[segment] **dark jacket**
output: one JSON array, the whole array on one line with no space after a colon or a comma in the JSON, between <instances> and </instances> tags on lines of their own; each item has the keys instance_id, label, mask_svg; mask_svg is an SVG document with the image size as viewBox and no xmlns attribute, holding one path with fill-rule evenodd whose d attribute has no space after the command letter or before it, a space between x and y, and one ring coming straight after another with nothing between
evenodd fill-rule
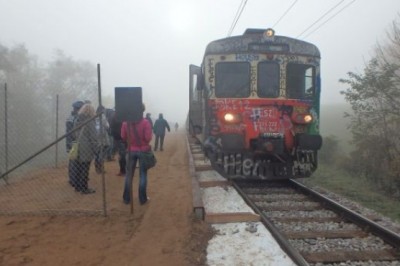
<instances>
[{"instance_id":1,"label":"dark jacket","mask_svg":"<svg viewBox=\"0 0 400 266\"><path fill-rule=\"evenodd\" d=\"M112 137L113 135L114 140L118 141L122 140L121 135L121 130L122 122L117 121L114 114L114 116L111 120L110 129Z\"/></svg>"},{"instance_id":2,"label":"dark jacket","mask_svg":"<svg viewBox=\"0 0 400 266\"><path fill-rule=\"evenodd\" d=\"M68 133L74 128L74 124L77 117L77 110L76 112L75 110L71 112L71 115L67 118L66 123L66 133ZM66 149L68 153L72 147L73 140L74 142L75 140L75 134L71 134L67 136L66 137Z\"/></svg>"},{"instance_id":3,"label":"dark jacket","mask_svg":"<svg viewBox=\"0 0 400 266\"><path fill-rule=\"evenodd\" d=\"M150 122L151 128L152 130L153 128L153 122L150 115L148 114L147 113L145 118Z\"/></svg>"},{"instance_id":4,"label":"dark jacket","mask_svg":"<svg viewBox=\"0 0 400 266\"><path fill-rule=\"evenodd\" d=\"M153 131L155 135L165 135L165 131L167 128L168 132L170 132L170 128L168 122L164 119L162 115L161 114L157 120L156 120L154 124Z\"/></svg>"}]
</instances>

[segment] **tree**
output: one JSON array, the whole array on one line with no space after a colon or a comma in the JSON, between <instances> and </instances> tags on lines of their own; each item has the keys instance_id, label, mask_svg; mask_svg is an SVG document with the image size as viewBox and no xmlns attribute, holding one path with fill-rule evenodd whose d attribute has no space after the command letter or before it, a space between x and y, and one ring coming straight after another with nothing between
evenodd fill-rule
<instances>
[{"instance_id":1,"label":"tree","mask_svg":"<svg viewBox=\"0 0 400 266\"><path fill-rule=\"evenodd\" d=\"M353 141L356 147L356 151L352 153L355 162L356 171L360 174L389 189L394 182L399 183L399 175L396 169L400 156L400 141L397 134L400 130L400 81L399 77L400 65L400 54L395 52L400 48L400 32L397 24L393 23L393 41L383 48L378 46L377 51L377 55L371 59L365 68L363 74L348 72L348 79L341 79L340 82L349 85L347 89L341 92L352 106L353 114L348 114L351 119L350 129L353 135Z\"/></svg>"}]
</instances>

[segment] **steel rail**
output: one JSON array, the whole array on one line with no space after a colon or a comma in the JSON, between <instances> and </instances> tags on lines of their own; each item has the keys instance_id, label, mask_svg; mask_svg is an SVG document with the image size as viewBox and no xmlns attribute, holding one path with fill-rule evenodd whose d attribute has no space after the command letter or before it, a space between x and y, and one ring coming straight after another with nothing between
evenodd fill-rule
<instances>
[{"instance_id":1,"label":"steel rail","mask_svg":"<svg viewBox=\"0 0 400 266\"><path fill-rule=\"evenodd\" d=\"M355 212L340 204L313 190L309 188L297 181L291 179L290 182L296 188L300 189L316 198L326 204L328 208L348 219L354 223L362 227L365 231L370 232L375 235L381 238L386 242L394 247L398 249L400 248L400 235L390 230L385 228L371 220Z\"/></svg>"}]
</instances>

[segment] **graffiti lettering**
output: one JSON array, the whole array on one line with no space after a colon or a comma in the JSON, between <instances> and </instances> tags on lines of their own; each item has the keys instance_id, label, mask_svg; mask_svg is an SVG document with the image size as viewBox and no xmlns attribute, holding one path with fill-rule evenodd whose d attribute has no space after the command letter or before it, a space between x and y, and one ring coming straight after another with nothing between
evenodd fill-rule
<instances>
[{"instance_id":1,"label":"graffiti lettering","mask_svg":"<svg viewBox=\"0 0 400 266\"><path fill-rule=\"evenodd\" d=\"M279 130L278 126L278 122L274 121L267 121L263 122L263 121L261 122L254 122L253 124L254 128L256 131L265 132L276 132Z\"/></svg>"},{"instance_id":2,"label":"graffiti lettering","mask_svg":"<svg viewBox=\"0 0 400 266\"><path fill-rule=\"evenodd\" d=\"M251 94L253 97L257 96L257 78L256 76L257 68L256 66L252 66L251 69L251 75L250 79L251 83L250 85L251 89Z\"/></svg>"},{"instance_id":3,"label":"graffiti lettering","mask_svg":"<svg viewBox=\"0 0 400 266\"><path fill-rule=\"evenodd\" d=\"M276 109L272 108L260 109L262 108L252 108L252 114L250 115L250 119L251 117L253 121L255 121L259 119L267 119L265 118L275 119L278 117L278 113Z\"/></svg>"},{"instance_id":4,"label":"graffiti lettering","mask_svg":"<svg viewBox=\"0 0 400 266\"><path fill-rule=\"evenodd\" d=\"M215 71L214 67L215 61L214 63L214 58L209 58L208 61L208 68L209 76L208 80L210 84L213 84L214 83L215 75L214 76Z\"/></svg>"},{"instance_id":5,"label":"graffiti lettering","mask_svg":"<svg viewBox=\"0 0 400 266\"><path fill-rule=\"evenodd\" d=\"M259 59L259 55L255 54L236 54L236 58L235 56L236 61L258 61Z\"/></svg>"},{"instance_id":6,"label":"graffiti lettering","mask_svg":"<svg viewBox=\"0 0 400 266\"><path fill-rule=\"evenodd\" d=\"M215 110L225 111L240 110L245 110L249 109L249 101L247 100L224 99L216 99L214 103L216 103L211 107Z\"/></svg>"}]
</instances>

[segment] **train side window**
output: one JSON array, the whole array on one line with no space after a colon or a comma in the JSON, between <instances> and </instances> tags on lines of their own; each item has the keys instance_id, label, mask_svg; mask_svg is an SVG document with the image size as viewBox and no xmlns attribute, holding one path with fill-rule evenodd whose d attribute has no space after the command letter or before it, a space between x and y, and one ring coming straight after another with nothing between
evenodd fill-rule
<instances>
[{"instance_id":1,"label":"train side window","mask_svg":"<svg viewBox=\"0 0 400 266\"><path fill-rule=\"evenodd\" d=\"M259 97L264 97L275 98L279 96L279 79L280 73L279 68L279 64L275 62L261 62L258 64L257 85L257 92Z\"/></svg>"},{"instance_id":2,"label":"train side window","mask_svg":"<svg viewBox=\"0 0 400 266\"><path fill-rule=\"evenodd\" d=\"M293 63L289 63L287 66L287 75L286 79L287 93L288 98L297 99L312 99L314 95L315 85L314 86L315 74L315 67L308 65Z\"/></svg>"},{"instance_id":3,"label":"train side window","mask_svg":"<svg viewBox=\"0 0 400 266\"><path fill-rule=\"evenodd\" d=\"M198 101L198 94L199 94L197 86L198 84L197 79L197 75L193 75L192 80L192 86L191 86L193 89L193 99L191 100L195 101Z\"/></svg>"},{"instance_id":4,"label":"train side window","mask_svg":"<svg viewBox=\"0 0 400 266\"><path fill-rule=\"evenodd\" d=\"M215 93L216 97L226 98L241 98L250 96L250 64L247 62L221 62L216 64L215 71L215 78L216 82L215 87Z\"/></svg>"}]
</instances>

